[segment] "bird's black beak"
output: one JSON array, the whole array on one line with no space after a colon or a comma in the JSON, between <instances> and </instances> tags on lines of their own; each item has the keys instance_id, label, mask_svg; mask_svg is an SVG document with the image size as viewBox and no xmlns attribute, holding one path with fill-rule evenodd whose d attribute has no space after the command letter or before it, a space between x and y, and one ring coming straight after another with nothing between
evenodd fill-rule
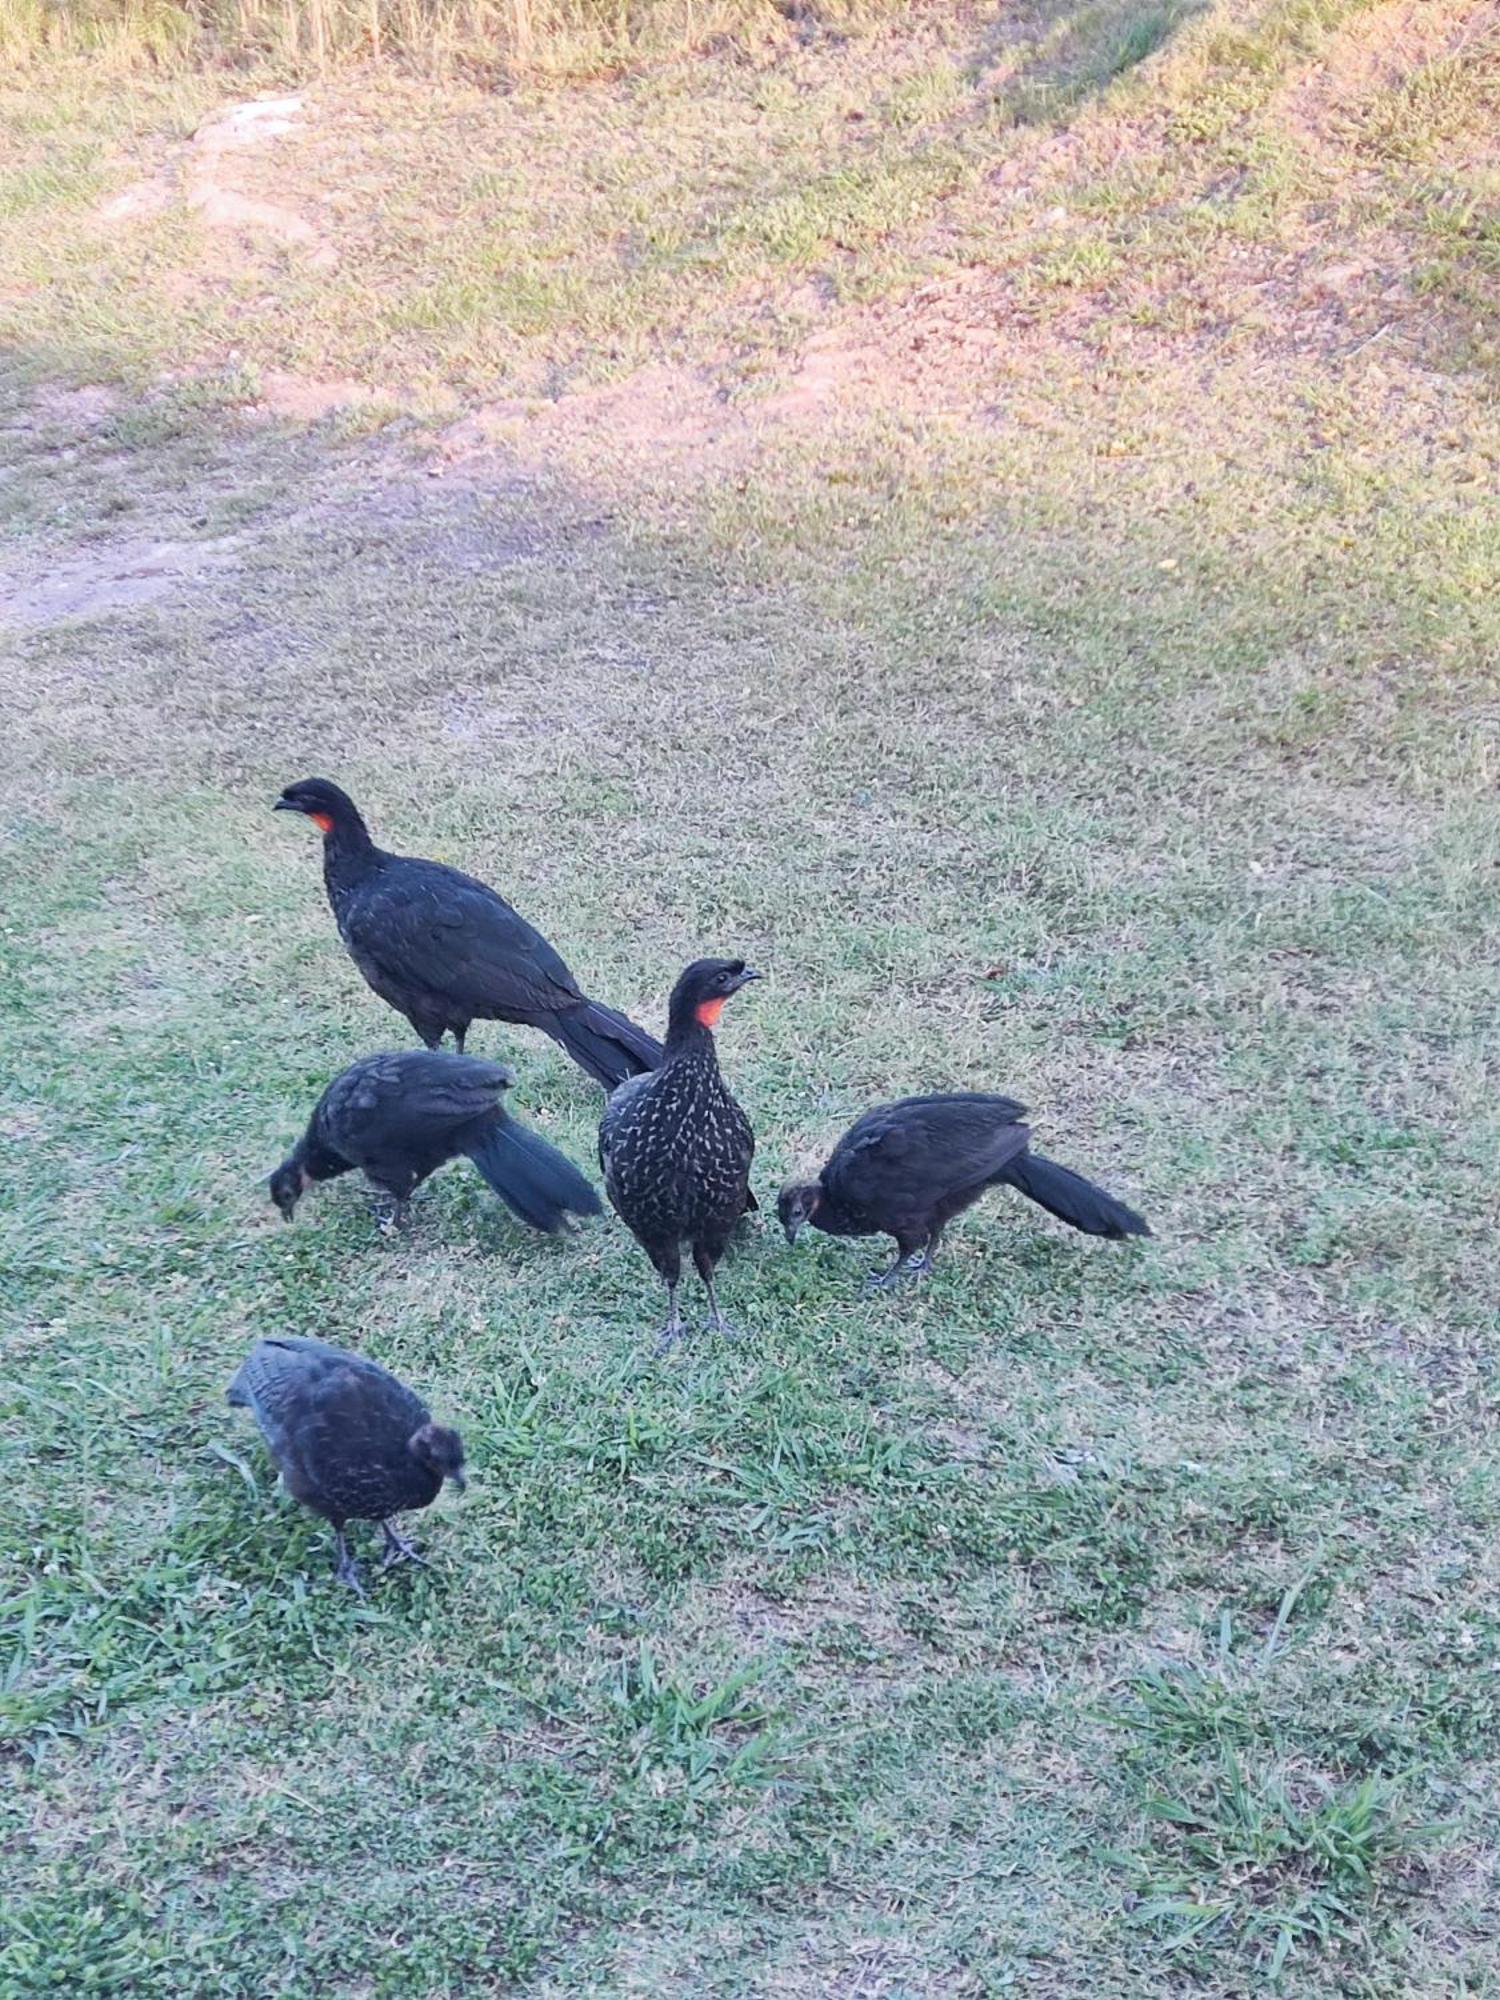
<instances>
[{"instance_id":1,"label":"bird's black beak","mask_svg":"<svg viewBox=\"0 0 1500 2000\"><path fill-rule=\"evenodd\" d=\"M301 811L305 809L289 798L282 796L277 799L273 806L273 810L282 811L280 810Z\"/></svg>"},{"instance_id":2,"label":"bird's black beak","mask_svg":"<svg viewBox=\"0 0 1500 2000\"><path fill-rule=\"evenodd\" d=\"M461 1495L466 1492L466 1477L463 1471L455 1471L448 1475L450 1482Z\"/></svg>"},{"instance_id":3,"label":"bird's black beak","mask_svg":"<svg viewBox=\"0 0 1500 2000\"><path fill-rule=\"evenodd\" d=\"M758 971L746 965L734 978L734 990L738 990L750 982L759 980L762 976Z\"/></svg>"},{"instance_id":4,"label":"bird's black beak","mask_svg":"<svg viewBox=\"0 0 1500 2000\"><path fill-rule=\"evenodd\" d=\"M785 1236L789 1246L795 1246L799 1235L805 1224L806 1217L797 1216L788 1219L783 1226Z\"/></svg>"}]
</instances>

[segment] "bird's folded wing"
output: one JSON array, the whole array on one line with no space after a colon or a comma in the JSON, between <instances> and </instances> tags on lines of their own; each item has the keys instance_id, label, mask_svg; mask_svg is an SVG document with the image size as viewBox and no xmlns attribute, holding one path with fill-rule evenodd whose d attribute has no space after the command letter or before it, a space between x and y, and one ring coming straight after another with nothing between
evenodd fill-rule
<instances>
[{"instance_id":1,"label":"bird's folded wing","mask_svg":"<svg viewBox=\"0 0 1500 2000\"><path fill-rule=\"evenodd\" d=\"M877 1112L860 1121L838 1146L823 1175L831 1196L853 1212L888 1193L898 1195L916 1185L951 1193L986 1180L1027 1147L1030 1130L1009 1116L1009 1100L955 1100L923 1103L899 1116L883 1119Z\"/></svg>"},{"instance_id":2,"label":"bird's folded wing","mask_svg":"<svg viewBox=\"0 0 1500 2000\"><path fill-rule=\"evenodd\" d=\"M446 1054L418 1059L410 1057L392 1065L381 1077L377 1109L384 1118L415 1129L460 1125L495 1109L510 1074L494 1063Z\"/></svg>"},{"instance_id":3,"label":"bird's folded wing","mask_svg":"<svg viewBox=\"0 0 1500 2000\"><path fill-rule=\"evenodd\" d=\"M407 872L384 879L347 914L346 933L351 948L401 981L415 976L460 1007L471 1006L478 1016L498 1006L516 1012L552 1012L583 997L562 957L505 902L482 884L436 865L410 863Z\"/></svg>"}]
</instances>

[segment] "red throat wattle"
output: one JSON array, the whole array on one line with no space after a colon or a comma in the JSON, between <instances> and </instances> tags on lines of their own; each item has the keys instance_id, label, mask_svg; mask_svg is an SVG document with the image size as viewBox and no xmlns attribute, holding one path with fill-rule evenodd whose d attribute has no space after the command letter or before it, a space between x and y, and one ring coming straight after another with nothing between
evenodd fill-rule
<instances>
[{"instance_id":1,"label":"red throat wattle","mask_svg":"<svg viewBox=\"0 0 1500 2000\"><path fill-rule=\"evenodd\" d=\"M711 1029L716 1027L725 1004L725 997L716 997L700 1002L695 1011L698 1022L705 1027Z\"/></svg>"},{"instance_id":2,"label":"red throat wattle","mask_svg":"<svg viewBox=\"0 0 1500 2000\"><path fill-rule=\"evenodd\" d=\"M329 814L321 812L314 812L307 815L311 820L325 835L331 833L333 829L333 820Z\"/></svg>"}]
</instances>

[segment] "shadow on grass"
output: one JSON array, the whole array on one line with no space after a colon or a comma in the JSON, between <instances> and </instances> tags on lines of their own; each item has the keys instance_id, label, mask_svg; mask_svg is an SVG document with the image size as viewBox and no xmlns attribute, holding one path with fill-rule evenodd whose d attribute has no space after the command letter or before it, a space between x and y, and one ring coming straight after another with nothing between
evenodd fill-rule
<instances>
[{"instance_id":1,"label":"shadow on grass","mask_svg":"<svg viewBox=\"0 0 1500 2000\"><path fill-rule=\"evenodd\" d=\"M1087 0L1081 5L1058 5L1055 0L1031 0L1031 4L1002 12L988 29L971 60L972 75L1004 122L1032 126L1062 119L1163 47L1182 25L1203 11L1207 0Z\"/></svg>"}]
</instances>

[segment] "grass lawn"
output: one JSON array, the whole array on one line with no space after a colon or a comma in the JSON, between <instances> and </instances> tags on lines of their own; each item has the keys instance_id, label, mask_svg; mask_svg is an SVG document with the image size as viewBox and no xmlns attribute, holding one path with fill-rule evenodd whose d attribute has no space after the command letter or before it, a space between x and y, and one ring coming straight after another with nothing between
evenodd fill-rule
<instances>
[{"instance_id":1,"label":"grass lawn","mask_svg":"<svg viewBox=\"0 0 1500 2000\"><path fill-rule=\"evenodd\" d=\"M1246 0L1199 10L920 8L820 33L815 11L683 60L504 95L377 71L330 73L264 146L195 141L207 115L286 78L56 64L0 85L10 164L0 173L0 652L8 755L0 782L0 1756L0 1995L699 1996L1484 1996L1500 1983L1500 1460L1496 1447L1500 635L1493 34L1474 8ZM560 1244L527 1236L460 1167L431 1182L392 1241L353 1181L314 1191L287 1229L263 1183L336 1068L408 1036L341 953L308 827L269 810L283 783L316 772L346 783L387 845L456 862L498 886L560 946L590 991L657 1027L674 973L700 951L743 954L769 975L726 1010L720 1056L757 1129L760 1216L722 1276L734 1345L703 1332L658 1361L659 1287L613 1219ZM998 1195L953 1228L933 1279L895 1299L859 1290L881 1246L779 1239L771 1201L872 1100L941 1086L1005 1089L1032 1105L1040 1145L1148 1215L1150 1243L1093 1243ZM415 1524L434 1566L342 1593L322 1526L286 1502L225 1384L251 1341L279 1330L360 1346L410 1380L467 1438L472 1483ZM518 1068L515 1108L591 1169L599 1095L541 1036L480 1023L471 1045Z\"/></svg>"}]
</instances>

